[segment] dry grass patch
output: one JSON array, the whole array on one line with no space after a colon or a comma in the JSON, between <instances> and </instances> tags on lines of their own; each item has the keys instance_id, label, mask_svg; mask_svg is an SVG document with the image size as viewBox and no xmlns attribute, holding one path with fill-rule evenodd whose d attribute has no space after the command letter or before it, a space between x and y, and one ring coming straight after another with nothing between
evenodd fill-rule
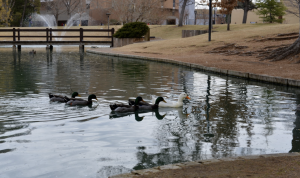
<instances>
[{"instance_id":1,"label":"dry grass patch","mask_svg":"<svg viewBox=\"0 0 300 178\"><path fill-rule=\"evenodd\" d=\"M203 50L207 51L211 50L216 47L223 45L227 43L239 43L239 45L245 45L249 40L256 39L260 39L271 35L283 33L288 33L297 32L299 28L298 24L251 24L249 25L231 25L231 31L226 31L226 25L215 25L215 30L216 32L212 33L212 41L208 43L208 35L206 34L201 35L187 38L181 38L181 30L186 29L192 26L187 26L183 28L171 26L166 26L157 28L156 29L162 28L160 32L156 32L153 30L151 30L151 36L155 34L160 34L164 32L164 31L168 31L169 40L154 41L150 43L139 43L122 47L115 50L121 51L134 52L143 52L162 53L168 55L176 55L185 53L189 53L195 50ZM198 26L193 26L195 28Z\"/></svg>"}]
</instances>

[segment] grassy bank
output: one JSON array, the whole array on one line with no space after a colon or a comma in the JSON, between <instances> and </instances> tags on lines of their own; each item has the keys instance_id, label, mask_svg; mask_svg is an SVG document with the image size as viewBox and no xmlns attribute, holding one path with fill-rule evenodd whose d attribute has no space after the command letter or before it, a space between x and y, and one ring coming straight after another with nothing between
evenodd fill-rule
<instances>
[{"instance_id":1,"label":"grassy bank","mask_svg":"<svg viewBox=\"0 0 300 178\"><path fill-rule=\"evenodd\" d=\"M124 51L129 51L149 53L176 54L180 53L193 51L199 49L204 49L208 50L217 46L222 45L225 43L243 43L247 41L281 33L299 32L299 24L257 24L237 25L233 24L230 31L226 31L226 24L221 25L215 25L213 30L212 37L211 36L212 41L208 43L208 35L206 34L201 35L187 38L181 38L181 31L184 30L207 29L207 26L186 26L182 27L172 26L151 26L151 36L158 37L165 40L160 41L156 41L149 43L140 43L122 47L117 50Z\"/></svg>"}]
</instances>

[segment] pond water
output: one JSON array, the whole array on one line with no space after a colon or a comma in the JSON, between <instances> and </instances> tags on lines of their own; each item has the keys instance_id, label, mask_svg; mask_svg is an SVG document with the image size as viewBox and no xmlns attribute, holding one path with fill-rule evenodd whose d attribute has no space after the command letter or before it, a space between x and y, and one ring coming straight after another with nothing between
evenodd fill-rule
<instances>
[{"instance_id":1,"label":"pond water","mask_svg":"<svg viewBox=\"0 0 300 178\"><path fill-rule=\"evenodd\" d=\"M299 119L294 110L299 102L299 89L276 85L266 84L235 78L206 73L183 67L168 64L121 58L103 56L63 50L51 53L41 50L35 55L29 54L25 47L21 52L14 52L9 49L0 49L0 177L107 177L113 175L157 166L182 162L247 155L252 155L274 153L286 153L300 150L299 139ZM176 100L181 92L186 92L192 100L185 101L183 108L161 108L155 112L146 112L122 114L110 112L109 104L117 101L126 103L128 98L140 95L147 101L151 100L151 95L162 96L167 100ZM78 91L84 99L90 94L95 94L99 100L94 102L92 107L71 107L61 103L50 103L47 93L60 94L70 96L73 91Z\"/></svg>"}]
</instances>

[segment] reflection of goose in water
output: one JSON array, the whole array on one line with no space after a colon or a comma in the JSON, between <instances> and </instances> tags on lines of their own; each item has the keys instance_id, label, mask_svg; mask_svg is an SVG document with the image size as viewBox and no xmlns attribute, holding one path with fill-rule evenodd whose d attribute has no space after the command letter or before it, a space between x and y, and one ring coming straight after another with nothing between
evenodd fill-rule
<instances>
[{"instance_id":1,"label":"reflection of goose in water","mask_svg":"<svg viewBox=\"0 0 300 178\"><path fill-rule=\"evenodd\" d=\"M166 103L161 103L160 102L159 107L173 107L175 108L184 106L183 105L183 100L186 99L190 99L186 93L181 93L179 96L177 101L166 101ZM156 102L155 101L155 97L153 95L152 97L152 103Z\"/></svg>"},{"instance_id":2,"label":"reflection of goose in water","mask_svg":"<svg viewBox=\"0 0 300 178\"><path fill-rule=\"evenodd\" d=\"M36 52L37 51L33 50L28 53L30 54L36 54Z\"/></svg>"},{"instance_id":3,"label":"reflection of goose in water","mask_svg":"<svg viewBox=\"0 0 300 178\"><path fill-rule=\"evenodd\" d=\"M131 116L133 113L135 116L135 120L139 122L143 120L145 116L139 116L139 114L148 113L153 111L135 111L134 113L132 112L123 113L121 112L122 113L119 112L111 111L110 116L109 114L109 119L122 118L122 117ZM154 110L156 118L159 120L162 120L166 115L167 114L162 115L157 111L159 110Z\"/></svg>"},{"instance_id":4,"label":"reflection of goose in water","mask_svg":"<svg viewBox=\"0 0 300 178\"><path fill-rule=\"evenodd\" d=\"M126 113L122 112L118 112L112 111L111 112L109 115L109 119L122 118L122 117L131 116L133 113L135 116L135 120L139 122L142 121L145 116L140 117L139 114L139 112L138 111L132 112L124 112Z\"/></svg>"},{"instance_id":5,"label":"reflection of goose in water","mask_svg":"<svg viewBox=\"0 0 300 178\"><path fill-rule=\"evenodd\" d=\"M163 115L168 115L172 113L170 112L174 112L174 114L179 115L177 116L181 119L187 119L189 115L189 114L183 112L182 108L159 108L159 113L166 113Z\"/></svg>"},{"instance_id":6,"label":"reflection of goose in water","mask_svg":"<svg viewBox=\"0 0 300 178\"><path fill-rule=\"evenodd\" d=\"M155 110L155 115L158 120L162 120L167 114L161 115L159 112L159 110Z\"/></svg>"}]
</instances>

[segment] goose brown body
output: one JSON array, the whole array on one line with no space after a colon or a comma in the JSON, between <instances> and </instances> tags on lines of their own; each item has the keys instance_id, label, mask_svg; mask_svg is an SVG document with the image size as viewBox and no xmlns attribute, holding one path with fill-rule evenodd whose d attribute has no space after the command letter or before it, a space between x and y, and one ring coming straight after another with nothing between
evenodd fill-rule
<instances>
[{"instance_id":1,"label":"goose brown body","mask_svg":"<svg viewBox=\"0 0 300 178\"><path fill-rule=\"evenodd\" d=\"M73 98L74 100L76 96L81 96L77 93L79 92L74 92L71 97L72 98L70 98L66 96L58 95L54 95L50 93L49 94L49 98L51 102L62 102L67 103L65 102L71 101L69 100Z\"/></svg>"},{"instance_id":2,"label":"goose brown body","mask_svg":"<svg viewBox=\"0 0 300 178\"><path fill-rule=\"evenodd\" d=\"M69 101L65 104L72 106L85 106L92 105L92 99L94 99L98 100L96 96L97 95L92 94L90 96L89 94L88 100L78 99L70 99L70 101Z\"/></svg>"}]
</instances>

